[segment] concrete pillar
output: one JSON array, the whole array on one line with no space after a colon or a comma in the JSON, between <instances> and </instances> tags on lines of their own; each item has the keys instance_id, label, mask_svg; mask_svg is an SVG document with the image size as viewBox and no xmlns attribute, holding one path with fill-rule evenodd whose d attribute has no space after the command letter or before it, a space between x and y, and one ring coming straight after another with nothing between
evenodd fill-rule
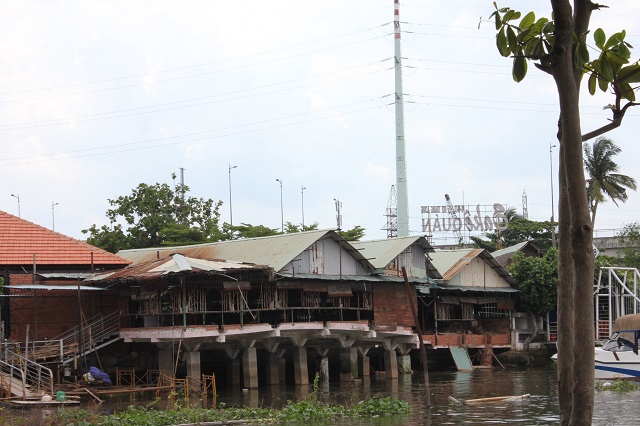
<instances>
[{"instance_id":1,"label":"concrete pillar","mask_svg":"<svg viewBox=\"0 0 640 426\"><path fill-rule=\"evenodd\" d=\"M365 354L361 354L358 359L358 376L362 378L363 379L369 379L370 377L371 372L370 367L370 358Z\"/></svg>"},{"instance_id":2,"label":"concrete pillar","mask_svg":"<svg viewBox=\"0 0 640 426\"><path fill-rule=\"evenodd\" d=\"M201 355L200 351L189 351L185 353L187 368L187 376L194 379L201 380ZM200 389L191 379L189 382L189 387L194 390Z\"/></svg>"},{"instance_id":3,"label":"concrete pillar","mask_svg":"<svg viewBox=\"0 0 640 426\"><path fill-rule=\"evenodd\" d=\"M242 362L243 364L243 388L253 389L258 388L258 377L257 354L255 347L248 347L243 350Z\"/></svg>"},{"instance_id":4,"label":"concrete pillar","mask_svg":"<svg viewBox=\"0 0 640 426\"><path fill-rule=\"evenodd\" d=\"M402 374L411 374L412 371L411 366L411 359L409 355L400 355L402 356L397 356L397 360L399 372Z\"/></svg>"},{"instance_id":5,"label":"concrete pillar","mask_svg":"<svg viewBox=\"0 0 640 426\"><path fill-rule=\"evenodd\" d=\"M200 351L195 351L191 352L185 352L186 361L187 365L187 376L201 380L201 355Z\"/></svg>"},{"instance_id":6,"label":"concrete pillar","mask_svg":"<svg viewBox=\"0 0 640 426\"><path fill-rule=\"evenodd\" d=\"M397 357L395 349L391 350L384 350L384 359L386 378L389 379L394 379L398 378L398 368Z\"/></svg>"},{"instance_id":7,"label":"concrete pillar","mask_svg":"<svg viewBox=\"0 0 640 426\"><path fill-rule=\"evenodd\" d=\"M174 366L173 351L171 347L167 349L158 349L158 368L160 372L170 377L174 377Z\"/></svg>"},{"instance_id":8,"label":"concrete pillar","mask_svg":"<svg viewBox=\"0 0 640 426\"><path fill-rule=\"evenodd\" d=\"M328 383L329 381L329 361L327 356L325 355L326 356L321 356L319 359L319 376L320 382L324 383Z\"/></svg>"},{"instance_id":9,"label":"concrete pillar","mask_svg":"<svg viewBox=\"0 0 640 426\"><path fill-rule=\"evenodd\" d=\"M277 353L269 353L267 358L265 368L266 366L266 383L269 385L278 385L280 382L280 360Z\"/></svg>"},{"instance_id":10,"label":"concrete pillar","mask_svg":"<svg viewBox=\"0 0 640 426\"><path fill-rule=\"evenodd\" d=\"M285 358L281 356L278 360L279 366L279 373L280 383L282 384L286 384L286 360Z\"/></svg>"},{"instance_id":11,"label":"concrete pillar","mask_svg":"<svg viewBox=\"0 0 640 426\"><path fill-rule=\"evenodd\" d=\"M347 382L352 381L357 377L358 373L357 354L357 348L341 348L340 351L340 382Z\"/></svg>"},{"instance_id":12,"label":"concrete pillar","mask_svg":"<svg viewBox=\"0 0 640 426\"><path fill-rule=\"evenodd\" d=\"M229 361L228 376L228 383L237 387L241 384L241 366L239 358L234 358Z\"/></svg>"},{"instance_id":13,"label":"concrete pillar","mask_svg":"<svg viewBox=\"0 0 640 426\"><path fill-rule=\"evenodd\" d=\"M302 346L297 346L293 348L294 373L295 377L295 385L300 385L305 386L309 384L308 374L307 357L307 351L306 347Z\"/></svg>"}]
</instances>

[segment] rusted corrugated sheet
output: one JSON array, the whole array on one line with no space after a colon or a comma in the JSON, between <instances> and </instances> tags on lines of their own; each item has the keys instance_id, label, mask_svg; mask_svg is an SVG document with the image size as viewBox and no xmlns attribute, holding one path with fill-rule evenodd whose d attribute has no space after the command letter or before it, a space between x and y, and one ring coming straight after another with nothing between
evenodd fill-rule
<instances>
[{"instance_id":1,"label":"rusted corrugated sheet","mask_svg":"<svg viewBox=\"0 0 640 426\"><path fill-rule=\"evenodd\" d=\"M122 257L131 261L135 264L165 258L176 252L192 258L207 259L217 259L271 266L277 273L308 249L313 248L315 243L323 239L328 239L341 242L343 249L347 251L352 258L372 269L374 268L361 254L333 230L318 230L265 237L227 241L187 246L124 250L117 253ZM319 253L312 253L313 257Z\"/></svg>"}]
</instances>

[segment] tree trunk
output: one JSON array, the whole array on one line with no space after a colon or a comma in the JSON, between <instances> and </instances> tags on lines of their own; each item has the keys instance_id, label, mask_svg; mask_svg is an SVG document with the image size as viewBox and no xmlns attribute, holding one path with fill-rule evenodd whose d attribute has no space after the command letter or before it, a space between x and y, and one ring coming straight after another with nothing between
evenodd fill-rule
<instances>
[{"instance_id":1,"label":"tree trunk","mask_svg":"<svg viewBox=\"0 0 640 426\"><path fill-rule=\"evenodd\" d=\"M551 0L555 18L554 45L551 55L552 73L558 89L560 109L560 201L559 224L561 234L559 256L559 288L558 307L559 313L558 371L561 424L578 425L591 425L593 411L594 347L593 300L592 295L594 262L592 250L592 228L584 174L579 105L579 88L582 75L581 70L575 68L573 60L573 37L576 33L584 40L594 5L590 0L574 0L575 14L568 0Z\"/></svg>"},{"instance_id":2,"label":"tree trunk","mask_svg":"<svg viewBox=\"0 0 640 426\"><path fill-rule=\"evenodd\" d=\"M539 321L539 317L532 313L532 312L528 312L533 322L534 330L534 331L523 343L523 350L526 352L530 351L529 350L530 344L539 334L539 329L538 325Z\"/></svg>"}]
</instances>

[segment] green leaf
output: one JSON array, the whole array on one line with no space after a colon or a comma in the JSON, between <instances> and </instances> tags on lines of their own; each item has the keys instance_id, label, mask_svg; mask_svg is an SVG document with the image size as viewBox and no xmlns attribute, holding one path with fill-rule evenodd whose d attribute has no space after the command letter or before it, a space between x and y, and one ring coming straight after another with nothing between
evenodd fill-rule
<instances>
[{"instance_id":1,"label":"green leaf","mask_svg":"<svg viewBox=\"0 0 640 426\"><path fill-rule=\"evenodd\" d=\"M635 92L631 86L627 83L623 83L619 85L620 89L620 95L631 102L635 102Z\"/></svg>"},{"instance_id":2,"label":"green leaf","mask_svg":"<svg viewBox=\"0 0 640 426\"><path fill-rule=\"evenodd\" d=\"M521 21L520 24L520 28L524 30L525 29L529 28L535 21L535 15L533 11L532 11L528 13L527 13Z\"/></svg>"},{"instance_id":3,"label":"green leaf","mask_svg":"<svg viewBox=\"0 0 640 426\"><path fill-rule=\"evenodd\" d=\"M613 67L607 55L602 55L600 63L601 67L600 68L601 76L609 82L612 82L614 78L614 74Z\"/></svg>"},{"instance_id":4,"label":"green leaf","mask_svg":"<svg viewBox=\"0 0 640 426\"><path fill-rule=\"evenodd\" d=\"M615 45L620 43L623 42L626 33L624 30L621 32L619 32L612 35L607 41L603 50L608 49L609 49Z\"/></svg>"},{"instance_id":5,"label":"green leaf","mask_svg":"<svg viewBox=\"0 0 640 426\"><path fill-rule=\"evenodd\" d=\"M513 68L512 73L514 81L519 82L523 80L526 75L527 71L527 63L526 59L522 56L516 56L514 59Z\"/></svg>"},{"instance_id":6,"label":"green leaf","mask_svg":"<svg viewBox=\"0 0 640 426\"><path fill-rule=\"evenodd\" d=\"M597 75L593 72L592 72L588 80L588 88L590 95L594 95L596 91L597 79Z\"/></svg>"},{"instance_id":7,"label":"green leaf","mask_svg":"<svg viewBox=\"0 0 640 426\"><path fill-rule=\"evenodd\" d=\"M534 47L532 51L532 56L537 59L542 57L546 55L542 39L538 39L535 43Z\"/></svg>"},{"instance_id":8,"label":"green leaf","mask_svg":"<svg viewBox=\"0 0 640 426\"><path fill-rule=\"evenodd\" d=\"M505 57L509 56L510 51L509 50L508 42L507 37L505 34L504 28L498 32L497 37L497 46L499 51L501 55Z\"/></svg>"},{"instance_id":9,"label":"green leaf","mask_svg":"<svg viewBox=\"0 0 640 426\"><path fill-rule=\"evenodd\" d=\"M589 54L588 49L586 44L581 42L577 42L575 49L574 60L574 65L576 69L582 69L584 65L589 59Z\"/></svg>"},{"instance_id":10,"label":"green leaf","mask_svg":"<svg viewBox=\"0 0 640 426\"><path fill-rule=\"evenodd\" d=\"M606 92L608 88L609 84L609 81L608 81L604 78L600 76L598 76L598 84L601 91Z\"/></svg>"},{"instance_id":11,"label":"green leaf","mask_svg":"<svg viewBox=\"0 0 640 426\"><path fill-rule=\"evenodd\" d=\"M517 34L516 36L515 32L512 27L508 27L507 30L507 38L510 52L515 52L516 49L518 45Z\"/></svg>"},{"instance_id":12,"label":"green leaf","mask_svg":"<svg viewBox=\"0 0 640 426\"><path fill-rule=\"evenodd\" d=\"M499 13L496 13L495 16L495 26L496 30L499 30L502 26L501 18L500 17Z\"/></svg>"},{"instance_id":13,"label":"green leaf","mask_svg":"<svg viewBox=\"0 0 640 426\"><path fill-rule=\"evenodd\" d=\"M600 28L598 28L594 33L594 39L596 46L602 50L604 50L604 45L606 40L606 36L604 31Z\"/></svg>"},{"instance_id":14,"label":"green leaf","mask_svg":"<svg viewBox=\"0 0 640 426\"><path fill-rule=\"evenodd\" d=\"M640 83L640 65L637 63L621 68L618 74L618 80L622 83Z\"/></svg>"}]
</instances>

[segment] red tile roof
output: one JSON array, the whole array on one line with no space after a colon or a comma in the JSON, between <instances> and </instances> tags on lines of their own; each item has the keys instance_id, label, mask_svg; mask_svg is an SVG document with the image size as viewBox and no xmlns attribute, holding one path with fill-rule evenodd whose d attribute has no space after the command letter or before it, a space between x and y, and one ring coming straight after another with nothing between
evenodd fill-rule
<instances>
[{"instance_id":1,"label":"red tile roof","mask_svg":"<svg viewBox=\"0 0 640 426\"><path fill-rule=\"evenodd\" d=\"M98 248L79 240L69 237L2 211L0 211L0 266L32 265L34 260L33 256L36 255L36 264L41 265L61 266L70 265L91 265L91 253L93 253L93 265L98 266L122 266L127 265L131 262L121 257Z\"/></svg>"}]
</instances>

